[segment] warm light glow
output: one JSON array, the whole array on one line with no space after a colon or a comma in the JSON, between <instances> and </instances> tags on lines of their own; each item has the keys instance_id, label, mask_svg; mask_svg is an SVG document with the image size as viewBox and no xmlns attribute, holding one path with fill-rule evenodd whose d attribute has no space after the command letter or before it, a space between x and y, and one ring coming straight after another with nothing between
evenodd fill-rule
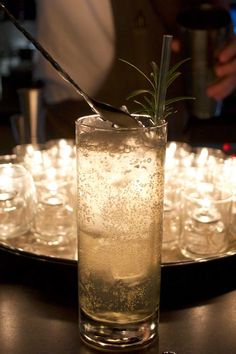
<instances>
[{"instance_id":1,"label":"warm light glow","mask_svg":"<svg viewBox=\"0 0 236 354\"><path fill-rule=\"evenodd\" d=\"M207 148L203 148L200 153L198 159L197 157L197 162L198 166L202 166L205 165L208 157L208 150Z\"/></svg>"}]
</instances>

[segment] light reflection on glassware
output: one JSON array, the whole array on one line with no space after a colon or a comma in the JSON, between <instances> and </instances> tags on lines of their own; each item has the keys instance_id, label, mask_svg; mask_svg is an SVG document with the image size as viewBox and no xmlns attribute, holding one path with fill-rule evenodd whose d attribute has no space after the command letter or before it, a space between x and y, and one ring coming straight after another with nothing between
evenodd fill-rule
<instances>
[{"instance_id":1,"label":"light reflection on glassware","mask_svg":"<svg viewBox=\"0 0 236 354\"><path fill-rule=\"evenodd\" d=\"M10 164L0 164L0 238L3 239L15 238L29 231L34 216L35 204L35 187L31 175L20 165L8 163Z\"/></svg>"},{"instance_id":2,"label":"light reflection on glassware","mask_svg":"<svg viewBox=\"0 0 236 354\"><path fill-rule=\"evenodd\" d=\"M177 142L169 142L167 148L165 170L165 182L166 186L165 190L164 233L163 245L165 244L165 250L171 247L178 248L179 244L180 226L179 227L182 210L182 191L188 181L193 181L195 184L195 190L205 179L209 183L216 184L220 184L224 183L232 192L233 205L231 213L229 242L236 240L236 184L234 176L236 175L236 159L232 157L226 157L223 152L218 150L204 147L202 148L192 149L189 145ZM26 161L33 176L36 184L44 179L45 172L54 169L60 172L60 179L68 180L68 176L70 176L71 188L75 188L73 184L75 180L75 146L73 140L69 141L65 139L60 139L51 141L43 145L26 145L14 148L15 155L11 155L15 158L8 161L14 162L17 154L18 160L26 167ZM57 190L52 179L50 188L50 192L45 200L46 204L50 204L55 207L63 204L63 200ZM206 215L206 210L209 210L209 205L205 205L198 216L207 223L211 223L211 217ZM174 244L169 243L165 243L165 233L173 234ZM2 193L0 200L8 197ZM70 194L75 195L75 190ZM166 220L166 229L165 226L165 218ZM173 196L177 193L177 197ZM59 174L57 173L57 180Z\"/></svg>"}]
</instances>

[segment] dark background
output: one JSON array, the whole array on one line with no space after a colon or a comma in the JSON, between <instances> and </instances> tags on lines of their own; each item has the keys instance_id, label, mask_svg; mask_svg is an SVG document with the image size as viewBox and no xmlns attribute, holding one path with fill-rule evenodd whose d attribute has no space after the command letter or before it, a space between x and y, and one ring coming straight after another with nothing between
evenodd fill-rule
<instances>
[{"instance_id":1,"label":"dark background","mask_svg":"<svg viewBox=\"0 0 236 354\"><path fill-rule=\"evenodd\" d=\"M10 121L11 116L20 112L19 101L17 90L22 87L27 88L35 85L32 73L35 48L24 37L4 16L0 10L0 154L7 154L11 153L12 149L16 144L12 132ZM208 146L222 149L226 149L228 154L236 154L236 97L234 93L224 101L222 115L218 117L202 120L190 117L189 121L186 127L189 137L190 144L194 146ZM34 0L7 0L2 1L27 30L34 36L36 35L36 8ZM235 24L235 33L236 31L236 1L232 1L231 10L232 19Z\"/></svg>"}]
</instances>

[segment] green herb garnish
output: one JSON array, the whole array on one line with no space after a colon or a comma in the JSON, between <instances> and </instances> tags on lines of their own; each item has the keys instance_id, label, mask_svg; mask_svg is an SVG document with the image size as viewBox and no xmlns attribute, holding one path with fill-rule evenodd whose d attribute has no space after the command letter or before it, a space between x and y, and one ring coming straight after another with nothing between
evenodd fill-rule
<instances>
[{"instance_id":1,"label":"green herb garnish","mask_svg":"<svg viewBox=\"0 0 236 354\"><path fill-rule=\"evenodd\" d=\"M149 76L147 75L135 65L125 60L119 59L123 62L129 65L137 71L141 75L142 75L149 85L149 89L139 89L132 92L127 98L128 100L133 99L133 102L139 106L139 109L132 113L146 115L153 117L154 121L166 119L167 117L175 112L172 106L173 103L184 100L190 99L194 99L194 97L184 96L180 96L164 100L166 102L159 102L163 107L161 116L158 116L158 89L159 75L160 71L158 65L152 60L151 65L152 70ZM166 88L168 88L182 73L176 70L184 63L190 59L184 59L176 64L168 70L166 81ZM136 97L141 96L142 100L137 100Z\"/></svg>"}]
</instances>

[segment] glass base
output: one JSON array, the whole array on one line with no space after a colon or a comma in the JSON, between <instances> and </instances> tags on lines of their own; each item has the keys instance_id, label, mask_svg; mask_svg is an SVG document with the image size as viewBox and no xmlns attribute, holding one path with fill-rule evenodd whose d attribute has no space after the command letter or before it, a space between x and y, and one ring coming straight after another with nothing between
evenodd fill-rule
<instances>
[{"instance_id":1,"label":"glass base","mask_svg":"<svg viewBox=\"0 0 236 354\"><path fill-rule=\"evenodd\" d=\"M82 340L91 346L97 349L110 350L133 350L145 347L151 344L153 341L158 339L158 332L159 314L158 312L147 318L145 320L133 323L123 324L102 322L94 320L82 311L81 310L80 317L80 333Z\"/></svg>"},{"instance_id":2,"label":"glass base","mask_svg":"<svg viewBox=\"0 0 236 354\"><path fill-rule=\"evenodd\" d=\"M193 251L190 247L181 247L180 250L183 255L187 258L194 259L192 260L197 260L209 258L218 256L221 254L223 254L226 249L225 247L218 250L219 251L210 252L210 251L206 249L204 253L203 249L201 253L200 250L198 253Z\"/></svg>"}]
</instances>

